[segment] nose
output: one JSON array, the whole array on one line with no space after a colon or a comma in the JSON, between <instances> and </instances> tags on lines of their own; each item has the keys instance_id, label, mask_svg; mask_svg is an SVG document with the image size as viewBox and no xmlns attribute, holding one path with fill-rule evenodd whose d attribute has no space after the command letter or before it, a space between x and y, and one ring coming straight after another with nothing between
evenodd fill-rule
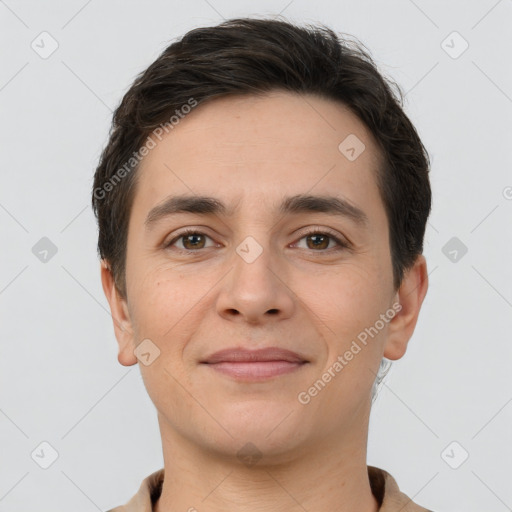
<instances>
[{"instance_id":1,"label":"nose","mask_svg":"<svg viewBox=\"0 0 512 512\"><path fill-rule=\"evenodd\" d=\"M254 324L264 323L270 320L277 321L290 317L293 313L296 304L295 295L289 286L284 262L279 261L277 257L273 257L268 244L260 244L249 236L245 242L240 243L233 257L233 267L222 283L217 303L217 309L219 314L227 319Z\"/></svg>"}]
</instances>

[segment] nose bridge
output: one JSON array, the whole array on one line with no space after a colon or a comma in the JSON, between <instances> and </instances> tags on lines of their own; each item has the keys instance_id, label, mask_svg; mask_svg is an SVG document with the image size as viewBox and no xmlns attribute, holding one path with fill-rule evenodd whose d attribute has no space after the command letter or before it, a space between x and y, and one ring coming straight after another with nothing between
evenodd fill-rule
<instances>
[{"instance_id":1,"label":"nose bridge","mask_svg":"<svg viewBox=\"0 0 512 512\"><path fill-rule=\"evenodd\" d=\"M276 261L271 252L272 243L268 229L264 227L246 230L241 232L242 239L234 249L233 261L235 266L234 273L238 282L245 280L246 278L250 281L254 279L258 280L260 285L264 284L269 285L268 280L273 274L271 269L272 263Z\"/></svg>"},{"instance_id":2,"label":"nose bridge","mask_svg":"<svg viewBox=\"0 0 512 512\"><path fill-rule=\"evenodd\" d=\"M248 204L247 200L244 208L238 212L236 236L238 239L235 249L236 254L246 265L254 265L254 263L259 262L258 266L263 265L267 266L270 264L271 256L270 250L272 243L271 237L272 217L270 206L262 193L251 193L252 199Z\"/></svg>"},{"instance_id":3,"label":"nose bridge","mask_svg":"<svg viewBox=\"0 0 512 512\"><path fill-rule=\"evenodd\" d=\"M290 290L284 284L285 279L280 276L277 269L281 267L279 263L279 255L272 254L272 243L270 229L262 223L254 223L248 228L244 228L240 231L241 241L234 247L233 262L233 268L229 280L224 288L219 301L220 312L236 311L248 320L253 321L269 312L274 313L280 313L287 317L291 312L293 301Z\"/></svg>"}]
</instances>

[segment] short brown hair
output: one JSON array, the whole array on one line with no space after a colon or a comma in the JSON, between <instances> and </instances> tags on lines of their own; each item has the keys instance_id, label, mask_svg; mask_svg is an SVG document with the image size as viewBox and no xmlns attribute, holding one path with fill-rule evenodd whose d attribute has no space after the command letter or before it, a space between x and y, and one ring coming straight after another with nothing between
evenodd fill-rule
<instances>
[{"instance_id":1,"label":"short brown hair","mask_svg":"<svg viewBox=\"0 0 512 512\"><path fill-rule=\"evenodd\" d=\"M193 29L166 48L146 70L139 74L114 113L108 142L102 153L94 178L92 204L99 226L98 253L110 266L119 294L126 299L125 265L128 226L137 180L137 161L133 157L150 134L192 98L199 104L225 95L259 94L278 89L303 94L312 93L344 104L369 128L379 146L384 163L378 171L376 178L389 223L394 288L398 290L405 272L422 252L426 223L431 207L431 190L428 176L430 164L429 157L414 127L402 109L404 97L399 85L380 74L373 60L363 44L343 38L324 25L299 26L277 19L235 18L214 26Z\"/></svg>"}]
</instances>

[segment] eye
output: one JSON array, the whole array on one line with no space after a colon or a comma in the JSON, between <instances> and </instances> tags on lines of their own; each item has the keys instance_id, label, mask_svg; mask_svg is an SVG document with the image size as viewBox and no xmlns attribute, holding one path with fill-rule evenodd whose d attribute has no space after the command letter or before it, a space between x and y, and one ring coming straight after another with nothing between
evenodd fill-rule
<instances>
[{"instance_id":1,"label":"eye","mask_svg":"<svg viewBox=\"0 0 512 512\"><path fill-rule=\"evenodd\" d=\"M205 239L210 237L203 233L197 230L191 229L182 232L172 239L172 240L165 244L165 249L170 247L182 239L183 248L178 247L177 250L183 253L189 252L188 253L192 252L196 250L205 248L204 243Z\"/></svg>"},{"instance_id":2,"label":"eye","mask_svg":"<svg viewBox=\"0 0 512 512\"><path fill-rule=\"evenodd\" d=\"M303 234L300 240L307 239L306 245L307 245L306 249L312 249L317 251L315 252L326 252L324 251L318 251L318 249L329 249L329 241L332 240L337 244L337 247L331 247L330 249L339 250L346 248L349 248L349 244L327 229L316 228ZM312 242L308 244L308 240Z\"/></svg>"},{"instance_id":3,"label":"eye","mask_svg":"<svg viewBox=\"0 0 512 512\"><path fill-rule=\"evenodd\" d=\"M306 242L306 249L310 249L316 252L326 252L327 249L339 250L351 248L349 243L339 238L336 234L325 228L316 228L303 234L299 240L307 239L311 241L311 243ZM205 246L206 239L212 240L207 234L195 229L188 229L176 235L170 242L164 244L164 248L170 248L180 240L183 246L174 249L180 253L189 254L202 250L209 247ZM336 245L329 248L330 241L334 241Z\"/></svg>"}]
</instances>

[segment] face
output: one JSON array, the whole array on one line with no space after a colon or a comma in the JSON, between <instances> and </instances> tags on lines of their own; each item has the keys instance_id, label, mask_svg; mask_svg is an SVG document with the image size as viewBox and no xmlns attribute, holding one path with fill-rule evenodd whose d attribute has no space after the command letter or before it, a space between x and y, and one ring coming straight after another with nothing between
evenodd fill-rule
<instances>
[{"instance_id":1,"label":"face","mask_svg":"<svg viewBox=\"0 0 512 512\"><path fill-rule=\"evenodd\" d=\"M355 442L366 434L372 386L382 357L401 358L412 331L425 287L418 288L418 278L406 279L408 297L394 291L388 223L375 178L380 159L376 144L367 128L343 105L317 97L275 91L262 97L228 97L198 106L156 144L142 162L128 230L126 270L127 302L113 292L111 277L103 270L104 288L117 321L116 334L119 344L119 361L127 366L138 363L148 392L157 409L161 431L212 451L234 454L249 441L270 458L315 446L335 438ZM262 349L270 347L294 352L299 361L282 361L213 363L212 354L225 349ZM172 198L191 197L183 211ZM197 204L200 197L215 200Z\"/></svg>"}]
</instances>

